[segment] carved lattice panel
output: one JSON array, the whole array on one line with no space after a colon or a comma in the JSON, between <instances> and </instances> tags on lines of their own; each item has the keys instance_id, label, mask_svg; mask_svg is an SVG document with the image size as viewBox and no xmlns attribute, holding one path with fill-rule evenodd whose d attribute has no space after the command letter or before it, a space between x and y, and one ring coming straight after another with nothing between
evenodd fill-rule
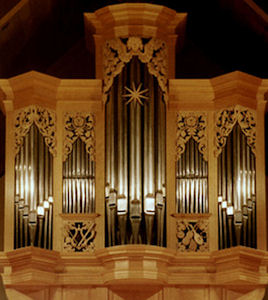
<instances>
[{"instance_id":1,"label":"carved lattice panel","mask_svg":"<svg viewBox=\"0 0 268 300\"><path fill-rule=\"evenodd\" d=\"M216 158L220 154L223 148L226 144L227 138L232 131L236 123L240 125L242 132L245 134L247 143L255 155L256 143L256 112L248 108L236 104L236 106L224 109L216 113L216 134L215 141L216 147L215 152Z\"/></svg>"},{"instance_id":2,"label":"carved lattice panel","mask_svg":"<svg viewBox=\"0 0 268 300\"><path fill-rule=\"evenodd\" d=\"M193 140L198 143L199 152L203 155L203 158L207 161L208 157L207 146L207 114L200 112L179 112L177 115L177 129L176 148L176 152L177 160L179 160L182 154L185 150L185 145L189 140L191 138L195 139Z\"/></svg>"},{"instance_id":3,"label":"carved lattice panel","mask_svg":"<svg viewBox=\"0 0 268 300\"><path fill-rule=\"evenodd\" d=\"M198 220L189 220L183 219L181 220L177 220L177 247L178 251L183 252L204 252L209 251L208 236L208 220L203 218Z\"/></svg>"},{"instance_id":4,"label":"carved lattice panel","mask_svg":"<svg viewBox=\"0 0 268 300\"><path fill-rule=\"evenodd\" d=\"M96 225L95 221L91 220L87 221L79 220L81 221L65 221L64 224L63 231L64 236L63 241L63 252L93 252L95 249L95 243L94 243L96 235L96 231L95 229Z\"/></svg>"}]
</instances>

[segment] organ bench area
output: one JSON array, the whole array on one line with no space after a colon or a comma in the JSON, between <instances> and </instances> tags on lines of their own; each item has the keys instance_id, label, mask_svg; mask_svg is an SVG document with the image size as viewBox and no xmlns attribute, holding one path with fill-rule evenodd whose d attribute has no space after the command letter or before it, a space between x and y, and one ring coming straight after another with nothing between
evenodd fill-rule
<instances>
[{"instance_id":1,"label":"organ bench area","mask_svg":"<svg viewBox=\"0 0 268 300\"><path fill-rule=\"evenodd\" d=\"M33 71L12 78L0 80L1 108L6 117L6 159L4 208L3 248L0 254L0 269L8 296L12 299L75 299L161 299L262 299L268 282L267 222L266 213L264 117L267 110L265 96L268 89L268 80L240 72L234 72L209 79L174 79L175 46L179 43L187 16L158 5L133 3L109 6L84 16L88 47L95 45L96 61L96 79L60 79Z\"/></svg>"}]
</instances>

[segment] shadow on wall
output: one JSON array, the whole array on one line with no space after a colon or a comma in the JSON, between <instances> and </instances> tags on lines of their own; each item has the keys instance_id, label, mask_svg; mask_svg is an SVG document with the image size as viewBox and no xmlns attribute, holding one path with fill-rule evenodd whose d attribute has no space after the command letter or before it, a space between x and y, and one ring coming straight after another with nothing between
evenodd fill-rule
<instances>
[{"instance_id":1,"label":"shadow on wall","mask_svg":"<svg viewBox=\"0 0 268 300\"><path fill-rule=\"evenodd\" d=\"M2 276L0 276L0 299L3 300L8 300L5 290L3 283Z\"/></svg>"}]
</instances>

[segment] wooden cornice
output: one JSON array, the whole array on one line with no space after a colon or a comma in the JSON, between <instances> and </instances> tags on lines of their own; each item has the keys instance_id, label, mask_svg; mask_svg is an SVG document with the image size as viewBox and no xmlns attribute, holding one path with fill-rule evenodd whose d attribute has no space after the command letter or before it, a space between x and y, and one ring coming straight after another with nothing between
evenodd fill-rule
<instances>
[{"instance_id":1,"label":"wooden cornice","mask_svg":"<svg viewBox=\"0 0 268 300\"><path fill-rule=\"evenodd\" d=\"M178 13L173 10L163 6L146 3L126 3L122 4L107 6L98 10L93 13L85 13L84 15L86 32L100 35L105 39L109 39L117 37L139 36L144 37L157 37L165 40L167 36L177 34L178 30L185 25L187 14L185 13Z\"/></svg>"}]
</instances>

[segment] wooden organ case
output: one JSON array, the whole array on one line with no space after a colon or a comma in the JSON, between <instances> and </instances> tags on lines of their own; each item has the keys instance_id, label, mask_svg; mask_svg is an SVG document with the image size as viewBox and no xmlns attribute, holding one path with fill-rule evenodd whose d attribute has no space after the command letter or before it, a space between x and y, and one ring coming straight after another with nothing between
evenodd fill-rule
<instances>
[{"instance_id":1,"label":"wooden organ case","mask_svg":"<svg viewBox=\"0 0 268 300\"><path fill-rule=\"evenodd\" d=\"M133 3L108 6L93 13L84 13L86 40L89 48L95 47L96 79L73 80L57 78L36 72L30 72L8 79L0 79L1 107L6 115L6 150L4 248L0 255L0 265L8 296L29 299L73 299L74 295L83 299L190 299L262 299L267 282L267 205L265 184L264 117L266 109L265 93L268 89L268 81L240 72L234 72L210 79L175 79L175 53L185 29L186 15L158 5Z\"/></svg>"}]
</instances>

